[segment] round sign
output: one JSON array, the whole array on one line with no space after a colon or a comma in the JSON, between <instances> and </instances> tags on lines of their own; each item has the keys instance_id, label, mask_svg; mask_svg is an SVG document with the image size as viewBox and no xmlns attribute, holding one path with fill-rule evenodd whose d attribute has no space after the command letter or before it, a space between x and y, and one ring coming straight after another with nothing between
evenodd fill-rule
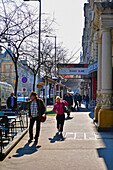
<instances>
[{"instance_id":1,"label":"round sign","mask_svg":"<svg viewBox=\"0 0 113 170\"><path fill-rule=\"evenodd\" d=\"M23 83L26 83L27 81L27 77L23 77L22 80Z\"/></svg>"},{"instance_id":2,"label":"round sign","mask_svg":"<svg viewBox=\"0 0 113 170\"><path fill-rule=\"evenodd\" d=\"M26 88L23 88L24 93L26 90Z\"/></svg>"}]
</instances>

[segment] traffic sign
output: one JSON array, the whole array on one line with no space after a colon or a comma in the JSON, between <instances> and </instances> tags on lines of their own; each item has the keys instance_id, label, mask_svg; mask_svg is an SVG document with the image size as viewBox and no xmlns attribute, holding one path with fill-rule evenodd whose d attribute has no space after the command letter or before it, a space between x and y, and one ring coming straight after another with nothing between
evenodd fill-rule
<instances>
[{"instance_id":1,"label":"traffic sign","mask_svg":"<svg viewBox=\"0 0 113 170\"><path fill-rule=\"evenodd\" d=\"M27 77L23 77L22 80L23 83L26 83L27 81Z\"/></svg>"},{"instance_id":2,"label":"traffic sign","mask_svg":"<svg viewBox=\"0 0 113 170\"><path fill-rule=\"evenodd\" d=\"M26 90L26 88L23 88L24 93Z\"/></svg>"}]
</instances>

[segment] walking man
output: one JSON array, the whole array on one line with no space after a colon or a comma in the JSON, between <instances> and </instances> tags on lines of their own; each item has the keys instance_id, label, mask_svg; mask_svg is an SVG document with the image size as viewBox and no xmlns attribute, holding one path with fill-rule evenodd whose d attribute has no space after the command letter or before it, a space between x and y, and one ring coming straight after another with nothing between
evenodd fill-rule
<instances>
[{"instance_id":1,"label":"walking man","mask_svg":"<svg viewBox=\"0 0 113 170\"><path fill-rule=\"evenodd\" d=\"M76 93L74 97L74 100L75 104L74 108L76 108L77 105L77 111L79 111L78 102L78 93Z\"/></svg>"},{"instance_id":2,"label":"walking man","mask_svg":"<svg viewBox=\"0 0 113 170\"><path fill-rule=\"evenodd\" d=\"M73 99L69 92L68 92L64 99L65 100L66 100L68 104L67 108L68 106L68 114L67 112L68 118L69 118L71 110L71 108L73 104Z\"/></svg>"},{"instance_id":3,"label":"walking man","mask_svg":"<svg viewBox=\"0 0 113 170\"><path fill-rule=\"evenodd\" d=\"M13 111L17 110L17 99L14 95L14 93L11 93L11 95L7 100L7 105L8 109L11 109Z\"/></svg>"},{"instance_id":4,"label":"walking man","mask_svg":"<svg viewBox=\"0 0 113 170\"><path fill-rule=\"evenodd\" d=\"M79 107L81 107L82 97L79 93L78 97Z\"/></svg>"},{"instance_id":5,"label":"walking man","mask_svg":"<svg viewBox=\"0 0 113 170\"><path fill-rule=\"evenodd\" d=\"M36 129L35 142L37 145L40 131L40 126L41 118L45 111L45 105L42 99L38 98L37 97L36 92L32 92L31 95L31 101L29 103L29 112L30 122L29 131L29 135L30 139L28 141L29 143L32 142L33 138L33 127L36 120Z\"/></svg>"},{"instance_id":6,"label":"walking man","mask_svg":"<svg viewBox=\"0 0 113 170\"><path fill-rule=\"evenodd\" d=\"M86 104L86 109L88 109L89 99L89 97L87 93L85 98Z\"/></svg>"}]
</instances>

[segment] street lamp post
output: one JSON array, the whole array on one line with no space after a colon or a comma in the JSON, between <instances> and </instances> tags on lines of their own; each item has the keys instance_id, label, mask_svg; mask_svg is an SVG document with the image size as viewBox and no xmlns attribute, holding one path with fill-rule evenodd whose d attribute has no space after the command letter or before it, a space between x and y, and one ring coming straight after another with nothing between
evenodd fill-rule
<instances>
[{"instance_id":1,"label":"street lamp post","mask_svg":"<svg viewBox=\"0 0 113 170\"><path fill-rule=\"evenodd\" d=\"M56 76L56 36L50 36L52 35L48 36L50 35L46 35L46 37L50 37L55 38L55 78Z\"/></svg>"},{"instance_id":2,"label":"street lamp post","mask_svg":"<svg viewBox=\"0 0 113 170\"><path fill-rule=\"evenodd\" d=\"M41 0L23 0L26 1L39 1L39 35L38 48L38 63L39 67L38 74L38 83L40 83L40 58L41 44ZM40 98L40 88L38 88L38 95Z\"/></svg>"},{"instance_id":3,"label":"street lamp post","mask_svg":"<svg viewBox=\"0 0 113 170\"><path fill-rule=\"evenodd\" d=\"M41 0L38 1L40 2L39 9L39 43L38 56L38 63L39 67L38 74L38 85L40 82L40 56L41 42ZM38 95L40 98L40 88L38 88Z\"/></svg>"}]
</instances>

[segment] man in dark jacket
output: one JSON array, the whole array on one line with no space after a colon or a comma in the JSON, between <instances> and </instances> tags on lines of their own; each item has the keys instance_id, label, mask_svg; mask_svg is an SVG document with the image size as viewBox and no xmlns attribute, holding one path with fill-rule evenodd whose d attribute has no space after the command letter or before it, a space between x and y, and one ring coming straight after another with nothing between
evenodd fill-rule
<instances>
[{"instance_id":1,"label":"man in dark jacket","mask_svg":"<svg viewBox=\"0 0 113 170\"><path fill-rule=\"evenodd\" d=\"M71 107L73 104L73 99L69 92L68 92L66 96L65 95L65 99L68 103L68 107L67 105L68 109L68 114L67 112L68 118L70 116L71 108Z\"/></svg>"},{"instance_id":2,"label":"man in dark jacket","mask_svg":"<svg viewBox=\"0 0 113 170\"><path fill-rule=\"evenodd\" d=\"M78 97L79 107L81 107L82 97L79 93Z\"/></svg>"},{"instance_id":3,"label":"man in dark jacket","mask_svg":"<svg viewBox=\"0 0 113 170\"><path fill-rule=\"evenodd\" d=\"M88 94L87 93L85 99L86 103L86 107L88 110L89 98Z\"/></svg>"},{"instance_id":4,"label":"man in dark jacket","mask_svg":"<svg viewBox=\"0 0 113 170\"><path fill-rule=\"evenodd\" d=\"M11 93L11 95L7 100L7 105L8 109L12 109L12 111L18 110L17 109L17 99L14 95L14 93Z\"/></svg>"},{"instance_id":5,"label":"man in dark jacket","mask_svg":"<svg viewBox=\"0 0 113 170\"><path fill-rule=\"evenodd\" d=\"M77 111L79 111L78 102L79 98L78 97L78 93L76 93L74 97L74 100L75 104L74 108L76 108L77 105Z\"/></svg>"},{"instance_id":6,"label":"man in dark jacket","mask_svg":"<svg viewBox=\"0 0 113 170\"><path fill-rule=\"evenodd\" d=\"M29 103L29 113L30 121L29 132L30 140L29 138L28 142L32 142L33 138L33 126L36 120L36 130L35 141L36 145L38 143L38 139L40 131L40 124L42 115L45 113L45 105L42 99L38 98L37 97L36 93L34 92L32 92L31 95L31 101Z\"/></svg>"}]
</instances>

